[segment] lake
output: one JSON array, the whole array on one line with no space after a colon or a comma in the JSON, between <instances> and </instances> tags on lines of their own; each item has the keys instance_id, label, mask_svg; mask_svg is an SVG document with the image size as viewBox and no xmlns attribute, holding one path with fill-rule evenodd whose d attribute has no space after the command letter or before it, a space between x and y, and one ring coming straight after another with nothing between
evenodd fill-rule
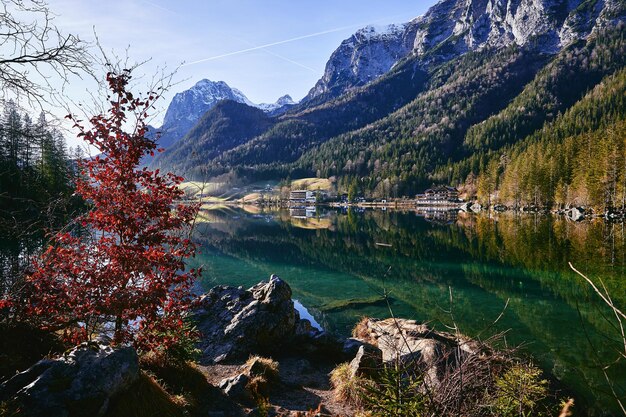
<instances>
[{"instance_id":1,"label":"lake","mask_svg":"<svg viewBox=\"0 0 626 417\"><path fill-rule=\"evenodd\" d=\"M275 273L291 285L294 297L323 329L347 336L361 316L388 317L391 309L396 316L431 322L436 329L444 330L455 323L464 334L483 338L507 330L504 339L508 345L518 345L576 398L578 412L585 408L592 415L612 415L619 412L615 401L607 395L609 388L599 366L614 362L621 346L614 316L584 280L569 269L568 260L599 285L601 279L618 307L626 309L626 271L625 226L602 221L572 222L560 217L504 213L496 216L433 212L303 210L261 211L256 206L244 209L224 207L203 211L196 233L201 252L192 263L203 266L202 290L221 284L249 287ZM623 361L609 368L608 373L621 397L626 394L626 367ZM504 315L494 323L505 307Z\"/></svg>"}]
</instances>

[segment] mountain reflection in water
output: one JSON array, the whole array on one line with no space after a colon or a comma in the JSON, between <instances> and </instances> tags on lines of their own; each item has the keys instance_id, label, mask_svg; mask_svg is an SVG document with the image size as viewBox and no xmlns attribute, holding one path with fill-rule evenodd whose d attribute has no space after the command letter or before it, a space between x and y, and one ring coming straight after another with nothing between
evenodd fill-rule
<instances>
[{"instance_id":1,"label":"mountain reflection in water","mask_svg":"<svg viewBox=\"0 0 626 417\"><path fill-rule=\"evenodd\" d=\"M568 260L593 279L602 279L617 306L626 307L624 225L599 221L577 223L558 217L505 213L495 216L439 211L410 212L349 210L283 211L252 213L241 210L212 210L195 234L202 250L195 262L204 266L203 283L205 290L217 284L250 286L276 273L291 285L295 296L324 329L347 335L361 316L384 317L390 315L386 303L379 302L383 292L390 293L390 304L396 316L431 322L440 328L452 321L446 310L452 309L456 323L464 333L473 336L507 330L506 341L511 344L525 343L524 350L533 355L543 368L571 389L579 405L590 407L595 414L614 410L614 402L603 394L607 389L604 378L595 362L595 357L607 364L615 359L619 344L607 340L606 335L617 337L616 329L606 319L611 313L585 282L567 267ZM626 385L626 366L619 364L608 372L622 386ZM490 327L509 300L504 317L494 326Z\"/></svg>"}]
</instances>

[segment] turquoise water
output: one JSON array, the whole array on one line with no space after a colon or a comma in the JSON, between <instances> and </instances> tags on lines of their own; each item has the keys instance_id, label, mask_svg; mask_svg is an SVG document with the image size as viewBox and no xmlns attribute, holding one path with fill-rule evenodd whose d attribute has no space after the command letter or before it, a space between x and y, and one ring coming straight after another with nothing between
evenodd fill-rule
<instances>
[{"instance_id":1,"label":"turquoise water","mask_svg":"<svg viewBox=\"0 0 626 417\"><path fill-rule=\"evenodd\" d=\"M208 210L195 235L201 251L194 263L203 266L202 290L221 284L250 286L276 273L291 285L294 296L324 329L347 336L361 316L388 317L391 309L394 315L429 322L439 329L456 324L467 335L484 338L504 330L506 343L514 345L523 344L523 352L532 355L540 366L575 397L580 410L596 415L617 414L616 401L604 394L608 389L604 376L597 367L615 360L619 347L617 329L609 311L582 279L568 269L569 260L597 282L601 278L618 306L626 308L625 236L624 225L601 222L575 223L552 217L502 215L498 217L447 214L427 215L380 211L354 212L319 211L315 213L281 212L248 213L242 210ZM626 367L620 362L607 370L620 396L625 396ZM502 319L493 324L508 303ZM389 304L381 297L388 294Z\"/></svg>"}]
</instances>

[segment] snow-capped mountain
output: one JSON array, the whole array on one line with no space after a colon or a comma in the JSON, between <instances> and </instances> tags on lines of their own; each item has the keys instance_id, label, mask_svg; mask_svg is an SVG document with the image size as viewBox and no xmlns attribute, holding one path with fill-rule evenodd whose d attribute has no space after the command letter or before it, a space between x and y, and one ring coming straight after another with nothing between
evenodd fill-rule
<instances>
[{"instance_id":1,"label":"snow-capped mountain","mask_svg":"<svg viewBox=\"0 0 626 417\"><path fill-rule=\"evenodd\" d=\"M194 123L207 111L220 101L227 99L246 104L253 105L247 97L240 91L229 86L223 81L214 82L204 78L189 89L175 95L166 112L163 125L167 125L185 120Z\"/></svg>"},{"instance_id":2,"label":"snow-capped mountain","mask_svg":"<svg viewBox=\"0 0 626 417\"><path fill-rule=\"evenodd\" d=\"M159 141L159 146L164 148L168 147L186 134L192 128L202 115L212 108L219 102L223 100L230 100L249 105L253 105L247 97L240 91L229 86L223 81L219 81L215 82L207 79L203 79L187 90L176 94L169 105L165 114L163 124L157 131L160 132Z\"/></svg>"},{"instance_id":3,"label":"snow-capped mountain","mask_svg":"<svg viewBox=\"0 0 626 417\"><path fill-rule=\"evenodd\" d=\"M395 63L410 52L413 47L413 39L404 35L407 30L408 24L402 25L391 25L381 28L369 26L359 30L349 38L343 41L339 47L333 53L327 63L323 76L310 91L303 101L307 101L317 96L328 93L333 96L337 96L350 88L367 84L390 70Z\"/></svg>"},{"instance_id":4,"label":"snow-capped mountain","mask_svg":"<svg viewBox=\"0 0 626 417\"><path fill-rule=\"evenodd\" d=\"M254 106L266 112L267 113L272 114L281 109L290 107L296 104L296 103L289 94L280 97L275 103L262 103Z\"/></svg>"},{"instance_id":5,"label":"snow-capped mountain","mask_svg":"<svg viewBox=\"0 0 626 417\"><path fill-rule=\"evenodd\" d=\"M344 40L331 56L322 77L303 100L305 102L322 95L334 97L352 88L364 85L387 73L397 62L411 54L423 56L423 64L448 60L468 51L491 47L500 48L511 44L535 46L545 52L554 53L576 40L586 37L592 30L624 16L624 0L442 0L421 16L401 25L391 25L381 29L369 26L358 31L348 39Z\"/></svg>"},{"instance_id":6,"label":"snow-capped mountain","mask_svg":"<svg viewBox=\"0 0 626 417\"><path fill-rule=\"evenodd\" d=\"M257 107L269 114L276 114L296 104L289 95L282 96L274 103L254 104L240 90L230 87L225 81L214 81L203 79L187 90L176 94L169 105L165 115L162 127L155 130L160 132L159 147L167 148L180 139L194 126L203 115L221 101L230 100L253 107Z\"/></svg>"}]
</instances>

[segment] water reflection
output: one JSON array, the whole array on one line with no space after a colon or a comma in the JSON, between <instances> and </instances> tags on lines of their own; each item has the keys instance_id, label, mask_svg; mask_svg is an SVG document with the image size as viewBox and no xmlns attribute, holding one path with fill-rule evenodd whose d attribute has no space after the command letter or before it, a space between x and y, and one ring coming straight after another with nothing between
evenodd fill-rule
<instances>
[{"instance_id":1,"label":"water reflection","mask_svg":"<svg viewBox=\"0 0 626 417\"><path fill-rule=\"evenodd\" d=\"M264 212L252 214L241 211L211 211L212 221L203 223L196 234L204 252L195 261L204 264L204 286L208 287L220 283L250 286L274 272L287 280L294 290L294 295L324 328L346 334L362 315L386 316L390 313L380 299L381 293L388 293L395 315L429 321L440 327L451 323L450 308L457 323L464 332L474 336L508 329L507 342L517 344L524 342L543 367L573 389L579 404L585 403L597 413L615 411L613 403L600 392L607 389L594 357L609 362L616 357L617 341L607 339L607 335L617 336L615 327L607 321L610 312L582 279L568 269L569 260L591 277L601 278L618 306L626 306L624 225L601 222L577 223L549 216L518 216L508 213L490 217L443 211L428 211L405 213L376 211L358 212L354 211ZM626 385L626 368L621 364L609 371L622 385ZM503 318L490 329L490 324L499 315L507 301L509 306Z\"/></svg>"}]
</instances>

